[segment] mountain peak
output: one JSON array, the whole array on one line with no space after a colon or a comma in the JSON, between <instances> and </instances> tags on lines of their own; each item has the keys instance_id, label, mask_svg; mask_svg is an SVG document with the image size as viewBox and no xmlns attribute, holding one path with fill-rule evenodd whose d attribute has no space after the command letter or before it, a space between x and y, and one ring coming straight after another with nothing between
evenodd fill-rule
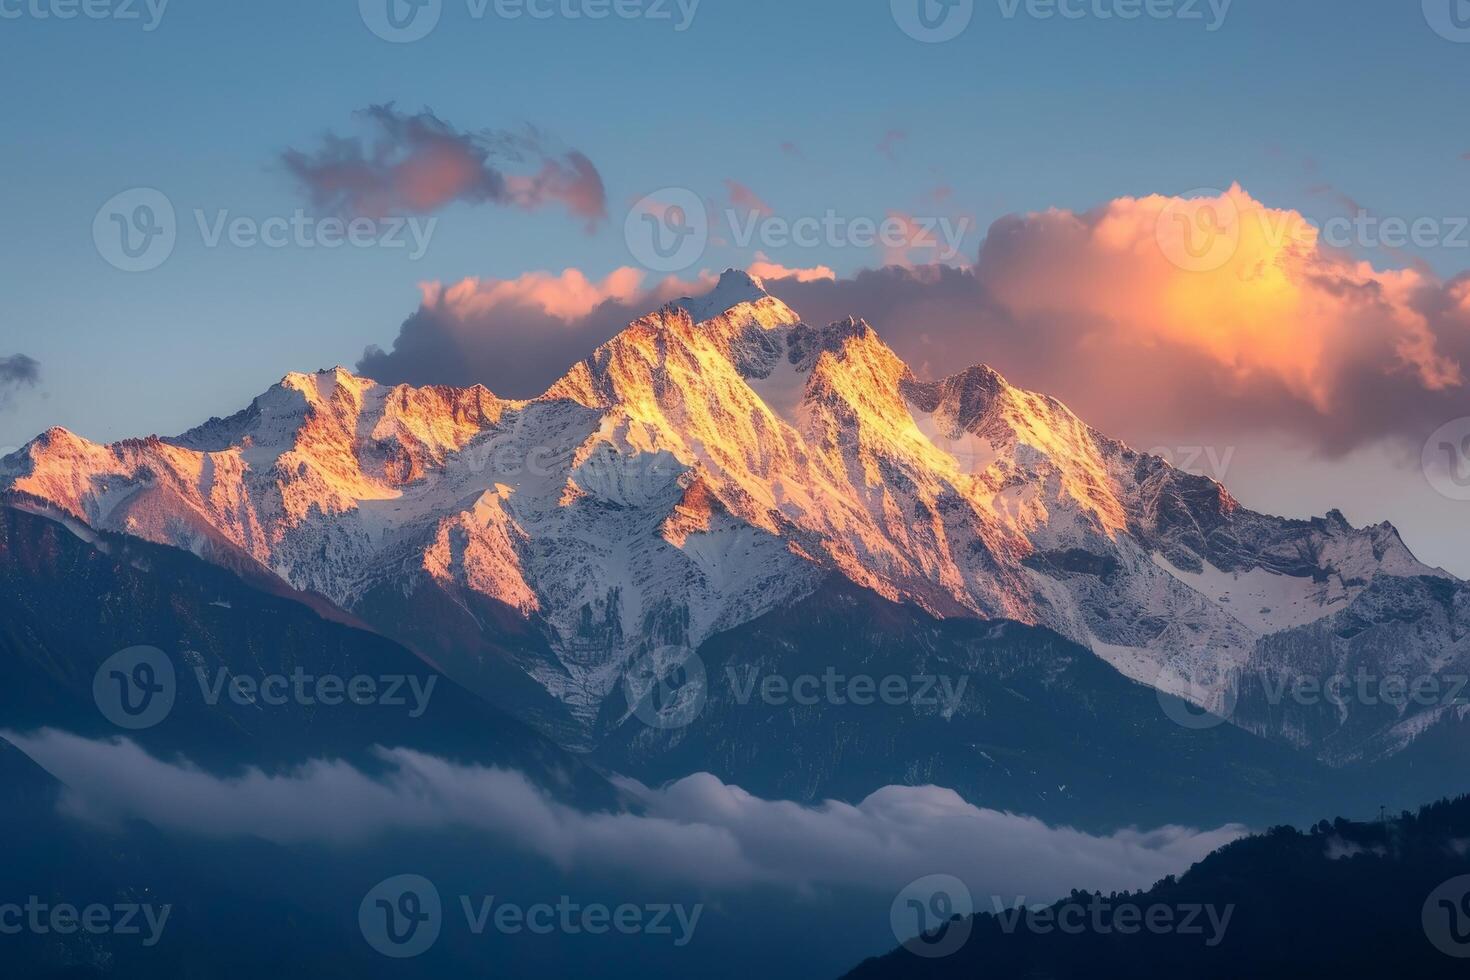
<instances>
[{"instance_id":1,"label":"mountain peak","mask_svg":"<svg viewBox=\"0 0 1470 980\"><path fill-rule=\"evenodd\" d=\"M712 290L700 297L684 297L675 303L688 311L695 322L702 322L743 304L755 303L770 297L762 280L743 271L731 268L726 270Z\"/></svg>"}]
</instances>

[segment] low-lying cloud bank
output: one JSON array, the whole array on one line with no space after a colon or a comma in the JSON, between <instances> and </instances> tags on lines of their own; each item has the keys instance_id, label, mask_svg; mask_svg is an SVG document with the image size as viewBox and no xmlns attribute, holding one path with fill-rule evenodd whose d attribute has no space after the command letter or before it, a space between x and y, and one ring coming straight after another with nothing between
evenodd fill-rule
<instances>
[{"instance_id":1,"label":"low-lying cloud bank","mask_svg":"<svg viewBox=\"0 0 1470 980\"><path fill-rule=\"evenodd\" d=\"M1389 438L1417 450L1431 430L1466 413L1470 400L1470 273L1445 282L1421 267L1381 271L1335 247L1297 212L1267 207L1237 186L1215 197L1186 199L1161 196L1117 199L1085 213L1057 210L1004 217L992 226L972 268L888 266L837 279L828 269L790 269L759 258L770 288L812 323L861 315L919 372L935 378L972 363L989 363L1020 385L1056 394L1099 428L1143 446L1187 434L1193 438L1270 432L1336 455ZM533 397L595 345L650 309L705 282L643 284L640 272L623 268L587 294L581 272L431 286L389 352L371 349L359 367L384 382L483 383L504 396ZM569 306L559 285L583 297Z\"/></svg>"},{"instance_id":2,"label":"low-lying cloud bank","mask_svg":"<svg viewBox=\"0 0 1470 980\"><path fill-rule=\"evenodd\" d=\"M229 779L154 758L129 740L93 741L52 730L1 735L68 786L60 805L70 817L104 823L123 817L139 818L169 832L216 838L256 837L282 843L362 844L390 831L481 830L498 845L528 850L566 870L613 872L716 890L770 885L803 892L837 885L895 892L917 877L938 872L955 875L984 895L1062 896L1075 887L1107 891L1142 888L1178 872L1246 832L1238 825L1204 832L1178 827L1095 836L968 804L950 789L886 786L855 806L831 801L814 806L758 798L709 774L696 774L659 789L623 779L619 784L638 804L639 812L587 813L554 801L515 771L459 765L406 749L379 749L384 775L375 778L342 761L316 761L276 776L253 770Z\"/></svg>"}]
</instances>

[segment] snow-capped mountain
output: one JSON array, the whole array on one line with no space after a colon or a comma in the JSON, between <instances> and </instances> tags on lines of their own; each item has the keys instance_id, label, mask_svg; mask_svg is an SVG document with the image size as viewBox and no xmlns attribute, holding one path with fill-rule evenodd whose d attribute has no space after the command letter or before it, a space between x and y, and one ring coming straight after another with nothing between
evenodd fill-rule
<instances>
[{"instance_id":1,"label":"snow-capped mountain","mask_svg":"<svg viewBox=\"0 0 1470 980\"><path fill-rule=\"evenodd\" d=\"M1470 662L1470 590L1446 573L1417 562L1390 525L1355 530L1339 514L1304 522L1250 513L1221 486L1100 435L1054 398L1018 389L983 365L940 381L920 381L862 320L812 326L746 274L729 272L710 295L673 304L632 324L531 401L502 400L486 389L386 387L341 369L288 376L239 414L175 436L99 445L54 428L0 464L6 501L71 523L177 546L224 564L254 563L350 612L483 688L485 650L466 651L464 638L520 622L526 635L505 656L567 709L572 729L587 729L635 656L685 648L809 595L831 574L938 616L983 616L1044 626L1086 646L1125 675L1218 709L1229 705L1244 675L1321 670L1366 658L1410 675ZM1307 745L1331 735L1262 716L1241 723ZM1411 710L1392 720L1404 736L1384 742L1390 752L1432 721ZM1395 637L1391 655L1361 641L1364 634Z\"/></svg>"}]
</instances>

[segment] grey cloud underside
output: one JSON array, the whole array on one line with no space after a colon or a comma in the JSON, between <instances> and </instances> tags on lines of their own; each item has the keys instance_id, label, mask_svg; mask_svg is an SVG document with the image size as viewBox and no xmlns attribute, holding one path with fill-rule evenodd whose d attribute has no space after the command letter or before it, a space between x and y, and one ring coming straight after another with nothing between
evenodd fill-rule
<instances>
[{"instance_id":1,"label":"grey cloud underside","mask_svg":"<svg viewBox=\"0 0 1470 980\"><path fill-rule=\"evenodd\" d=\"M574 216L594 225L606 216L606 194L601 175L591 160L577 150L552 151L547 137L534 127L517 132L461 131L426 108L415 114L403 113L390 103L371 106L357 114L373 129L371 138L326 134L319 148L311 151L287 149L280 160L317 208L345 214L370 217L431 213L453 202L515 206L530 210L558 202Z\"/></svg>"},{"instance_id":2,"label":"grey cloud underside","mask_svg":"<svg viewBox=\"0 0 1470 980\"><path fill-rule=\"evenodd\" d=\"M6 407L17 391L26 387L33 387L40 382L40 362L24 354L16 354L0 358L0 408Z\"/></svg>"}]
</instances>

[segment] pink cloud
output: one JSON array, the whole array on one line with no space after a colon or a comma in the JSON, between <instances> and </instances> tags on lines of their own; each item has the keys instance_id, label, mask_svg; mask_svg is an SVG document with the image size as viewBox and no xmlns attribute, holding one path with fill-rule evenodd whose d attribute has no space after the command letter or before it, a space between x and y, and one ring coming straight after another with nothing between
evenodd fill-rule
<instances>
[{"instance_id":1,"label":"pink cloud","mask_svg":"<svg viewBox=\"0 0 1470 980\"><path fill-rule=\"evenodd\" d=\"M900 129L890 129L881 138L876 147L879 154L893 161L897 159L896 151L899 145L908 139L908 132Z\"/></svg>"},{"instance_id":2,"label":"pink cloud","mask_svg":"<svg viewBox=\"0 0 1470 980\"><path fill-rule=\"evenodd\" d=\"M777 283L781 297L813 321L860 311L910 364L939 366L938 374L970 362L989 362L1018 383L1059 396L1099 427L1139 445L1165 444L1171 438L1270 431L1309 443L1333 456L1387 437L1417 450L1428 433L1470 407L1470 274L1445 284L1422 268L1382 269L1324 247L1313 227L1298 212L1268 207L1237 187L1216 197L1194 200L1157 196L1118 199L1085 213L1057 210L1006 217L993 224L972 270L931 267L866 272L834 283Z\"/></svg>"},{"instance_id":3,"label":"pink cloud","mask_svg":"<svg viewBox=\"0 0 1470 980\"><path fill-rule=\"evenodd\" d=\"M748 187L732 179L725 179L725 183L730 201L733 207L762 215L770 215L774 213L771 207Z\"/></svg>"},{"instance_id":4,"label":"pink cloud","mask_svg":"<svg viewBox=\"0 0 1470 980\"><path fill-rule=\"evenodd\" d=\"M788 267L772 261L762 252L757 252L755 261L748 266L746 271L751 275L764 280L794 279L798 282L810 282L826 280L836 280L837 276L834 270L824 265L807 268L798 268Z\"/></svg>"},{"instance_id":5,"label":"pink cloud","mask_svg":"<svg viewBox=\"0 0 1470 980\"><path fill-rule=\"evenodd\" d=\"M399 111L391 104L372 106L356 115L371 125L372 139L327 135L322 146L314 152L287 149L281 160L317 207L344 214L377 218L392 214L426 214L455 202L509 205L531 210L558 203L593 227L606 216L606 194L599 172L587 157L574 150L559 154L547 149L544 135L532 128L520 133L460 131L427 109L411 115ZM514 171L528 161L536 168L529 174Z\"/></svg>"},{"instance_id":6,"label":"pink cloud","mask_svg":"<svg viewBox=\"0 0 1470 980\"><path fill-rule=\"evenodd\" d=\"M565 322L584 317L597 307L609 301L627 302L644 295L643 273L634 268L625 267L615 270L599 282L588 279L580 270L568 269L559 274L532 272L510 280L468 278L449 285L436 282L420 284L424 309L444 309L463 319L482 316L504 306L519 305L534 308Z\"/></svg>"},{"instance_id":7,"label":"pink cloud","mask_svg":"<svg viewBox=\"0 0 1470 980\"><path fill-rule=\"evenodd\" d=\"M1236 187L1215 197L1189 200L1158 195L1118 199L1086 212L1056 210L1007 216L993 224L971 268L923 263L924 249L905 250L898 265L840 278L829 267L790 268L758 253L750 269L811 323L862 315L916 370L935 378L975 363L989 363L1023 386L1057 395L1104 431L1144 447L1271 432L1337 456L1388 438L1418 451L1427 433L1470 410L1470 274L1443 282L1421 267L1383 269L1329 249L1299 212L1267 206ZM702 292L712 277L646 283L636 271L623 269L596 281L575 270L426 287L420 309L404 323L392 352L367 351L362 369L381 380L466 384L481 381L503 394L532 395L629 322L677 296ZM927 243L919 228L912 242Z\"/></svg>"},{"instance_id":8,"label":"pink cloud","mask_svg":"<svg viewBox=\"0 0 1470 980\"><path fill-rule=\"evenodd\" d=\"M892 242L884 242L883 265L907 268L933 264L968 264L967 256L953 252L954 247L945 237L945 228L938 224L938 218L919 218L901 211L888 211L887 218L901 228L898 245ZM948 229L961 234L968 228L969 218L961 217L948 220Z\"/></svg>"}]
</instances>

